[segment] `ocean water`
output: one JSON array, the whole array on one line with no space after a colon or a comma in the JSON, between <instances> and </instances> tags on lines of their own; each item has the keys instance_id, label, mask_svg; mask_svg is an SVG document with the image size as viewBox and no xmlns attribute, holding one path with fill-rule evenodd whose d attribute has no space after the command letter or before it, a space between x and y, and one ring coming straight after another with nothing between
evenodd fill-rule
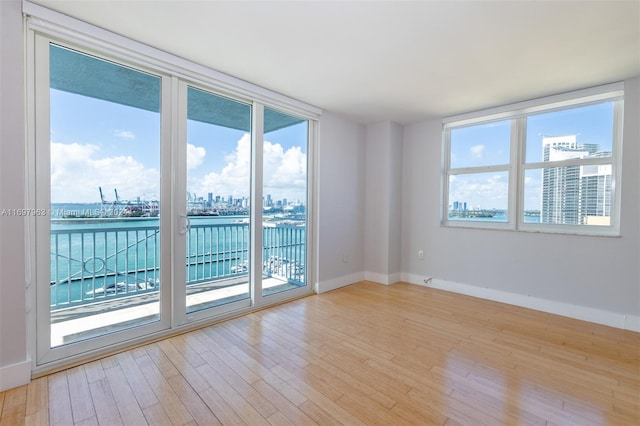
<instances>
[{"instance_id":1,"label":"ocean water","mask_svg":"<svg viewBox=\"0 0 640 426\"><path fill-rule=\"evenodd\" d=\"M491 217L475 217L471 218L457 217L449 217L450 221L478 222L507 222L507 217L506 213L498 213ZM540 223L540 216L524 216L524 223Z\"/></svg>"},{"instance_id":2,"label":"ocean water","mask_svg":"<svg viewBox=\"0 0 640 426\"><path fill-rule=\"evenodd\" d=\"M100 204L68 204L53 206L51 220L51 305L53 309L85 303L102 298L125 296L130 294L156 290L160 282L160 239L158 218L61 218L70 214L92 216L91 212L100 211ZM247 216L207 216L203 217L190 217L190 229L187 235L188 253L185 253L186 283L190 285L226 277L246 275L249 256L249 228ZM263 227L263 255L265 262L264 270L285 275L289 280L304 280L306 229L301 226L274 226Z\"/></svg>"}]
</instances>

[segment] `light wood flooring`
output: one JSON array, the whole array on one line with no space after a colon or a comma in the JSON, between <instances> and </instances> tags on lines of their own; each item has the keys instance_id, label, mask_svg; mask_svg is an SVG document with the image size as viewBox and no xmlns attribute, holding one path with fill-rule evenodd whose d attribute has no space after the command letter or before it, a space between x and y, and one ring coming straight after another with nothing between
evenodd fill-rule
<instances>
[{"instance_id":1,"label":"light wood flooring","mask_svg":"<svg viewBox=\"0 0 640 426\"><path fill-rule=\"evenodd\" d=\"M364 282L299 300L148 345L34 380L28 385L0 393L0 425L146 425L244 425L335 425L389 424L486 425L521 424L640 425L640 334L398 282L390 287Z\"/></svg>"}]
</instances>

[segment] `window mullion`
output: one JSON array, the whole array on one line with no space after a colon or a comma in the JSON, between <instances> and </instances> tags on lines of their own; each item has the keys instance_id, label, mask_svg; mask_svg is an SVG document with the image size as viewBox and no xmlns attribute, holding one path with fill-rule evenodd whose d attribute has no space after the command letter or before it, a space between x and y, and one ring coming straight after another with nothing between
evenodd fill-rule
<instances>
[{"instance_id":1,"label":"window mullion","mask_svg":"<svg viewBox=\"0 0 640 426\"><path fill-rule=\"evenodd\" d=\"M442 167L443 172L442 192L443 190L441 199L443 200L441 208L441 224L444 224L448 222L448 206L450 202L449 197L450 162L450 132L449 128L443 127L443 136Z\"/></svg>"},{"instance_id":2,"label":"window mullion","mask_svg":"<svg viewBox=\"0 0 640 426\"><path fill-rule=\"evenodd\" d=\"M511 211L510 220L513 220L514 229L519 229L522 221L524 208L524 168L521 166L525 163L526 151L526 126L527 124L526 117L520 117L513 120L513 126L511 151L512 176L510 180L510 191Z\"/></svg>"},{"instance_id":3,"label":"window mullion","mask_svg":"<svg viewBox=\"0 0 640 426\"><path fill-rule=\"evenodd\" d=\"M263 206L262 202L263 196L263 157L264 135L264 105L255 101L252 110L252 114L251 133L252 137L251 158L251 214L250 233L251 261L249 262L250 268L250 291L253 306L262 305L262 277L263 255Z\"/></svg>"},{"instance_id":4,"label":"window mullion","mask_svg":"<svg viewBox=\"0 0 640 426\"><path fill-rule=\"evenodd\" d=\"M619 213L621 210L621 196L620 185L622 174L622 151L624 111L624 98L614 101L613 120L613 144L612 148L613 152L612 165L611 198L611 213L616 212L618 219L612 222L614 231L616 234L620 232Z\"/></svg>"},{"instance_id":5,"label":"window mullion","mask_svg":"<svg viewBox=\"0 0 640 426\"><path fill-rule=\"evenodd\" d=\"M558 161L537 162L533 163L524 163L523 161L522 167L525 169L548 168L570 167L575 166L597 165L601 165L610 164L614 162L613 157L601 157L597 158L593 158L573 159Z\"/></svg>"},{"instance_id":6,"label":"window mullion","mask_svg":"<svg viewBox=\"0 0 640 426\"><path fill-rule=\"evenodd\" d=\"M468 167L451 169L447 170L449 175L454 175L469 174L482 173L504 171L510 171L513 166L510 164L501 164L503 165L488 166Z\"/></svg>"}]
</instances>

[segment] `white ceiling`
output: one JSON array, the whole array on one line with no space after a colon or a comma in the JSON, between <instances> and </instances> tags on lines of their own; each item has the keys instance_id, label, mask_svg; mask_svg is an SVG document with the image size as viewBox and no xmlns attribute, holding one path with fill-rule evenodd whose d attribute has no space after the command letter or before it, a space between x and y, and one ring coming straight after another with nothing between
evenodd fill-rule
<instances>
[{"instance_id":1,"label":"white ceiling","mask_svg":"<svg viewBox=\"0 0 640 426\"><path fill-rule=\"evenodd\" d=\"M362 122L389 120L405 123L431 117L441 117L621 80L640 74L640 1L412 1L299 1L279 2L275 1L111 0L34 0L39 4L231 75L333 112L344 114Z\"/></svg>"}]
</instances>

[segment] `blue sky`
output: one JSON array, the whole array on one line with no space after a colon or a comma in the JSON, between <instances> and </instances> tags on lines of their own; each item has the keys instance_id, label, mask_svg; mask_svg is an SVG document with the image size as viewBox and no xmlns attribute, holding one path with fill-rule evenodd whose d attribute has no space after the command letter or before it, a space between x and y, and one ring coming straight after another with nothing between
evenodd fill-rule
<instances>
[{"instance_id":1,"label":"blue sky","mask_svg":"<svg viewBox=\"0 0 640 426\"><path fill-rule=\"evenodd\" d=\"M577 143L597 143L600 147L600 151L611 151L613 127L613 102L607 102L568 110L564 110L529 116L527 122L526 162L542 162L542 136L552 136L577 135ZM461 128L451 130L451 168L472 167L508 164L510 155L510 125L508 120ZM508 172L452 176L450 183L449 205L456 201L467 202L469 208L506 209L508 204ZM539 209L541 180L538 173L530 170L525 179L525 209Z\"/></svg>"},{"instance_id":2,"label":"blue sky","mask_svg":"<svg viewBox=\"0 0 640 426\"><path fill-rule=\"evenodd\" d=\"M51 174L52 178L51 199L52 203L73 202L99 202L98 186L102 187L108 201L114 200L114 187L118 190L121 199L158 199L160 175L160 114L119 104L51 89ZM248 162L250 135L245 132L193 121L189 121L187 128L188 190L206 198L208 191L215 195L240 197L249 195ZM274 199L287 198L289 202L305 199L307 122L265 135L264 151L265 161L265 194L270 193Z\"/></svg>"}]
</instances>

